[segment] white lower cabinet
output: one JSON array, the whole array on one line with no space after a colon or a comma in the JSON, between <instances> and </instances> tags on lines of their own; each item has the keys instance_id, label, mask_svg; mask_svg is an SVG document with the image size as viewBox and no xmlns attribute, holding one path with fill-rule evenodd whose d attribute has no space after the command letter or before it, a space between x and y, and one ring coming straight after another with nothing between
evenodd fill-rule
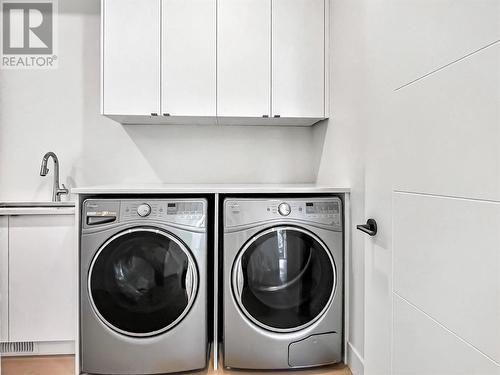
<instances>
[{"instance_id":1,"label":"white lower cabinet","mask_svg":"<svg viewBox=\"0 0 500 375\"><path fill-rule=\"evenodd\" d=\"M0 342L4 342L8 341L8 270L8 216L0 216Z\"/></svg>"},{"instance_id":2,"label":"white lower cabinet","mask_svg":"<svg viewBox=\"0 0 500 375\"><path fill-rule=\"evenodd\" d=\"M2 303L1 340L5 342L39 342L48 343L73 341L75 337L76 305L76 292L75 219L73 214L63 215L43 215L0 216L0 257L2 276L1 280ZM4 277L6 270L9 277Z\"/></svg>"}]
</instances>

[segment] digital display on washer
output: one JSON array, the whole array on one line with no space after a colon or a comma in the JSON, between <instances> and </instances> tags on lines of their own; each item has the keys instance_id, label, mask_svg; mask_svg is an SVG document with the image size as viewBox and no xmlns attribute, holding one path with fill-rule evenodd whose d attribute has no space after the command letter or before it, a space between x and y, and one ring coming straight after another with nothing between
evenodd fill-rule
<instances>
[{"instance_id":1,"label":"digital display on washer","mask_svg":"<svg viewBox=\"0 0 500 375\"><path fill-rule=\"evenodd\" d=\"M167 215L199 215L203 213L203 207L202 203L198 202L168 202L167 205Z\"/></svg>"},{"instance_id":2,"label":"digital display on washer","mask_svg":"<svg viewBox=\"0 0 500 375\"><path fill-rule=\"evenodd\" d=\"M306 202L306 214L338 214L339 212L339 206L338 202L315 202L317 203L310 202Z\"/></svg>"},{"instance_id":3,"label":"digital display on washer","mask_svg":"<svg viewBox=\"0 0 500 375\"><path fill-rule=\"evenodd\" d=\"M176 203L167 203L167 215L171 215L176 214L177 210L177 206Z\"/></svg>"}]
</instances>

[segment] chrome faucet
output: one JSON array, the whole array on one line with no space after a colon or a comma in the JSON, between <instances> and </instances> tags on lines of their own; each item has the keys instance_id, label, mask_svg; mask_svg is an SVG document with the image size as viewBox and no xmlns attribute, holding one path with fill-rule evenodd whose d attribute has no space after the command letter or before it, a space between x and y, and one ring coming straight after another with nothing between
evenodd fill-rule
<instances>
[{"instance_id":1,"label":"chrome faucet","mask_svg":"<svg viewBox=\"0 0 500 375\"><path fill-rule=\"evenodd\" d=\"M67 194L70 192L63 183L62 185L62 189L59 185L59 162L57 157L55 153L51 152L47 152L44 156L42 160L41 168L40 172L40 176L46 176L50 170L47 167L47 163L50 157L52 157L54 164L54 176L53 187L52 202L56 202L61 200L60 196L63 194Z\"/></svg>"}]
</instances>

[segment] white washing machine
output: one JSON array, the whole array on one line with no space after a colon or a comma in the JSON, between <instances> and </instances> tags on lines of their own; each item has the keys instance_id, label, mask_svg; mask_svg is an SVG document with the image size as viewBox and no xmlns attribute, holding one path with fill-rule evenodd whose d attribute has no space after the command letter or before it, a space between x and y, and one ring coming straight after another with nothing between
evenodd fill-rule
<instances>
[{"instance_id":1,"label":"white washing machine","mask_svg":"<svg viewBox=\"0 0 500 375\"><path fill-rule=\"evenodd\" d=\"M80 357L81 373L123 375L128 374L160 374L205 368L207 361L207 203L204 199L146 199L88 199L83 202L80 256Z\"/></svg>"},{"instance_id":2,"label":"white washing machine","mask_svg":"<svg viewBox=\"0 0 500 375\"><path fill-rule=\"evenodd\" d=\"M311 367L335 363L342 360L343 346L343 255L342 201L336 197L252 199L229 198L224 201L223 268L223 354L225 367L247 369L281 369Z\"/></svg>"}]
</instances>

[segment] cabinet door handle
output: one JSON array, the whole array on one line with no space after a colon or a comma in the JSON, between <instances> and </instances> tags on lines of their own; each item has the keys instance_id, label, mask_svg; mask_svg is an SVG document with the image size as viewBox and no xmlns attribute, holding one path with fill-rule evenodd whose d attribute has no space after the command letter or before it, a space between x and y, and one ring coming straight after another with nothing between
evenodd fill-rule
<instances>
[{"instance_id":1,"label":"cabinet door handle","mask_svg":"<svg viewBox=\"0 0 500 375\"><path fill-rule=\"evenodd\" d=\"M370 218L371 219L368 219L366 224L361 225L357 225L357 229L371 236L375 236L377 233L377 224L375 220Z\"/></svg>"},{"instance_id":2,"label":"cabinet door handle","mask_svg":"<svg viewBox=\"0 0 500 375\"><path fill-rule=\"evenodd\" d=\"M170 113L163 113L163 116L170 116Z\"/></svg>"},{"instance_id":3,"label":"cabinet door handle","mask_svg":"<svg viewBox=\"0 0 500 375\"><path fill-rule=\"evenodd\" d=\"M158 113L153 113L155 112L151 113L151 116L158 116Z\"/></svg>"},{"instance_id":4,"label":"cabinet door handle","mask_svg":"<svg viewBox=\"0 0 500 375\"><path fill-rule=\"evenodd\" d=\"M261 116L264 118L268 118L270 116L265 114Z\"/></svg>"},{"instance_id":5,"label":"cabinet door handle","mask_svg":"<svg viewBox=\"0 0 500 375\"><path fill-rule=\"evenodd\" d=\"M282 117L278 114L279 115L274 115L274 118L278 118Z\"/></svg>"}]
</instances>

